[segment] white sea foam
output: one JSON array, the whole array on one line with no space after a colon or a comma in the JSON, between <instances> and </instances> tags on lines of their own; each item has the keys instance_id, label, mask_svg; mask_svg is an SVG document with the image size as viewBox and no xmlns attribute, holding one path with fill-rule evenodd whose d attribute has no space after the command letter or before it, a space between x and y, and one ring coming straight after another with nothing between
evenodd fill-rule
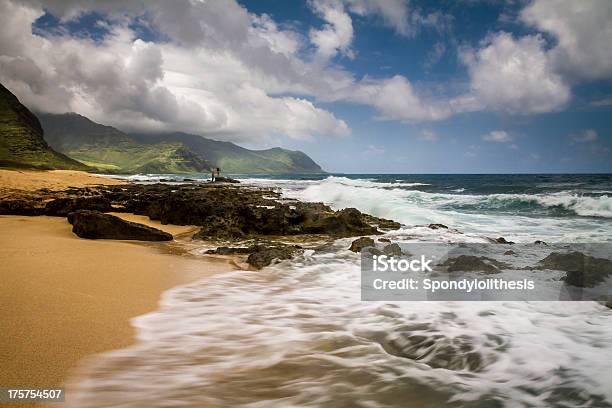
<instances>
[{"instance_id":1,"label":"white sea foam","mask_svg":"<svg viewBox=\"0 0 612 408\"><path fill-rule=\"evenodd\" d=\"M358 255L345 250L350 240L339 240L329 253L308 254L292 263L286 262L258 272L236 272L171 290L165 294L160 311L134 319L138 332L138 345L106 355L87 370L85 377L71 393L71 407L91 407L242 406L246 407L331 406L395 407L411 402L415 405L443 406L448 400L485 406L493 401L508 407L522 406L593 405L612 398L608 381L612 376L612 369L606 357L612 349L612 328L609 311L597 303L514 302L416 302L392 303L360 301ZM418 350L403 347L404 343L415 340L421 342ZM442 368L449 357L457 360L453 368Z\"/></svg>"},{"instance_id":2,"label":"white sea foam","mask_svg":"<svg viewBox=\"0 0 612 408\"><path fill-rule=\"evenodd\" d=\"M609 406L612 402L612 367L607 358L612 352L611 311L593 302L360 302L359 255L347 250L351 239L340 239L324 251L306 251L302 257L256 272L233 272L167 291L158 311L133 319L138 330L137 345L104 355L86 368L70 395L69 407L99 407L238 406L242 407L353 406L358 407L443 406L451 402L481 406ZM545 239L561 241L602 240L612 236L608 220L579 217L553 218L461 211L456 208L484 205L495 206L512 201L549 207L559 206L576 211L604 211L607 197L592 201L587 197L568 198L569 192L543 196L513 195L488 196L429 193L371 181L331 177L321 181L281 181L286 196L313 201L324 201L336 208L355 207L372 214L401 221L403 227L384 236L398 242L487 242L485 237L503 235L518 242ZM431 222L447 224L451 229L430 229L424 225ZM532 275L543 283L553 276L544 272ZM263 179L252 183L260 185L279 185L278 181ZM454 359L451 369L438 362ZM419 341L417 349L408 347L411 341Z\"/></svg>"}]
</instances>

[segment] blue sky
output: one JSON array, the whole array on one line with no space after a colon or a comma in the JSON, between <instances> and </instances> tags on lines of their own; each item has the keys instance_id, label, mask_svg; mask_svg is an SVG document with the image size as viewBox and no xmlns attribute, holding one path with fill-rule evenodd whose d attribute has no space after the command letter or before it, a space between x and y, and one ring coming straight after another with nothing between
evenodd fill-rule
<instances>
[{"instance_id":1,"label":"blue sky","mask_svg":"<svg viewBox=\"0 0 612 408\"><path fill-rule=\"evenodd\" d=\"M305 151L328 171L356 173L451 173L612 172L612 2L595 0L586 2L536 0L504 3L496 1L313 0L306 2L229 0L222 2L155 2L145 3L80 1L52 2L8 2L2 15L11 17L11 24L0 29L1 80L34 110L55 112L76 111L99 122L128 130L159 132L179 130L237 143L252 148L279 146ZM20 48L7 43L8 38L20 38Z\"/></svg>"}]
</instances>

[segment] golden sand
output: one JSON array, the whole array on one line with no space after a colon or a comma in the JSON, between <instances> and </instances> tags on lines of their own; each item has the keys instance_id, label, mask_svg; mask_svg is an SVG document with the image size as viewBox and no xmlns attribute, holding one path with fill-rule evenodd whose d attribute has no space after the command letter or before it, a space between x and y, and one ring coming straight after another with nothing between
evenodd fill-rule
<instances>
[{"instance_id":1,"label":"golden sand","mask_svg":"<svg viewBox=\"0 0 612 408\"><path fill-rule=\"evenodd\" d=\"M193 257L168 254L166 243L144 243L121 241L81 239L72 234L71 227L65 218L43 217L0 216L0 325L2 333L0 337L1 386L32 387L49 387L60 386L81 359L91 354L128 346L133 340L134 329L129 324L130 318L156 309L162 290L212 274L234 269L229 259L197 259ZM143 217L121 215L134 221L147 223L174 233L188 232L189 227L162 226Z\"/></svg>"},{"instance_id":2,"label":"golden sand","mask_svg":"<svg viewBox=\"0 0 612 408\"><path fill-rule=\"evenodd\" d=\"M70 187L83 187L102 184L107 185L112 185L125 184L125 181L95 175L80 171L62 170L41 171L0 169L0 187L8 189L15 189L31 191L46 188L50 190L63 190Z\"/></svg>"}]
</instances>

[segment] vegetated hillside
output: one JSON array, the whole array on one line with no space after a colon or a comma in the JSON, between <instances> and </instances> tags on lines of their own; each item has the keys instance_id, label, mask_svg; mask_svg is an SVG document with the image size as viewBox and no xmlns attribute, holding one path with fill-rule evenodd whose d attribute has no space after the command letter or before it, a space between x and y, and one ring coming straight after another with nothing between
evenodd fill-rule
<instances>
[{"instance_id":1,"label":"vegetated hillside","mask_svg":"<svg viewBox=\"0 0 612 408\"><path fill-rule=\"evenodd\" d=\"M134 138L144 143L179 142L187 146L195 153L204 155L211 163L226 173L245 173L278 174L301 173L324 173L321 167L303 152L284 149L278 147L264 150L250 150L229 142L218 141L187 133L176 132L161 134L131 134Z\"/></svg>"},{"instance_id":2,"label":"vegetated hillside","mask_svg":"<svg viewBox=\"0 0 612 408\"><path fill-rule=\"evenodd\" d=\"M55 151L48 145L43 136L43 130L38 119L30 110L20 103L17 97L0 83L0 166L23 168L56 169L89 170L87 166L81 163Z\"/></svg>"},{"instance_id":3,"label":"vegetated hillside","mask_svg":"<svg viewBox=\"0 0 612 408\"><path fill-rule=\"evenodd\" d=\"M41 122L49 143L54 148L100 171L114 173L181 173L208 172L212 165L201 154L197 154L180 142L142 143L127 135L114 127L98 124L83 116L73 113L65 114L40 114Z\"/></svg>"}]
</instances>

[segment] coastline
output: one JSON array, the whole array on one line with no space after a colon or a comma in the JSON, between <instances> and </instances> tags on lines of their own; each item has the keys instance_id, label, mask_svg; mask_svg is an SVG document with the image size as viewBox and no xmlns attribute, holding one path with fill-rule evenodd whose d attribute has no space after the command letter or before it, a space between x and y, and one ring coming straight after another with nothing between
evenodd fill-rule
<instances>
[{"instance_id":1,"label":"coastline","mask_svg":"<svg viewBox=\"0 0 612 408\"><path fill-rule=\"evenodd\" d=\"M61 387L82 359L94 354L125 347L133 343L135 332L130 323L130 319L156 309L162 292L173 287L236 268L231 259L215 257L198 258L187 256L179 245L146 242L80 239L71 232L71 226L64 217L38 217L2 215L0 219L0 257L3 262L3 284L0 289L2 339L0 343L0 356L3 366L0 382L3 386L28 387ZM0 169L0 191L28 193L43 189L54 191L100 185L122 185L125 181L102 177L78 171L29 171ZM151 226L169 232L177 238L191 235L197 227L164 225L145 216L122 213L114 213L118 217Z\"/></svg>"},{"instance_id":2,"label":"coastline","mask_svg":"<svg viewBox=\"0 0 612 408\"><path fill-rule=\"evenodd\" d=\"M228 259L199 259L167 253L160 244L102 240L85 240L75 236L65 218L47 217L0 216L0 228L3 232L0 242L0 256L4 263L3 284L1 288L2 310L0 321L4 331L0 345L3 367L0 383L18 387L60 387L80 360L90 355L127 346L133 343L134 331L129 319L155 309L164 290L234 268Z\"/></svg>"}]
</instances>

